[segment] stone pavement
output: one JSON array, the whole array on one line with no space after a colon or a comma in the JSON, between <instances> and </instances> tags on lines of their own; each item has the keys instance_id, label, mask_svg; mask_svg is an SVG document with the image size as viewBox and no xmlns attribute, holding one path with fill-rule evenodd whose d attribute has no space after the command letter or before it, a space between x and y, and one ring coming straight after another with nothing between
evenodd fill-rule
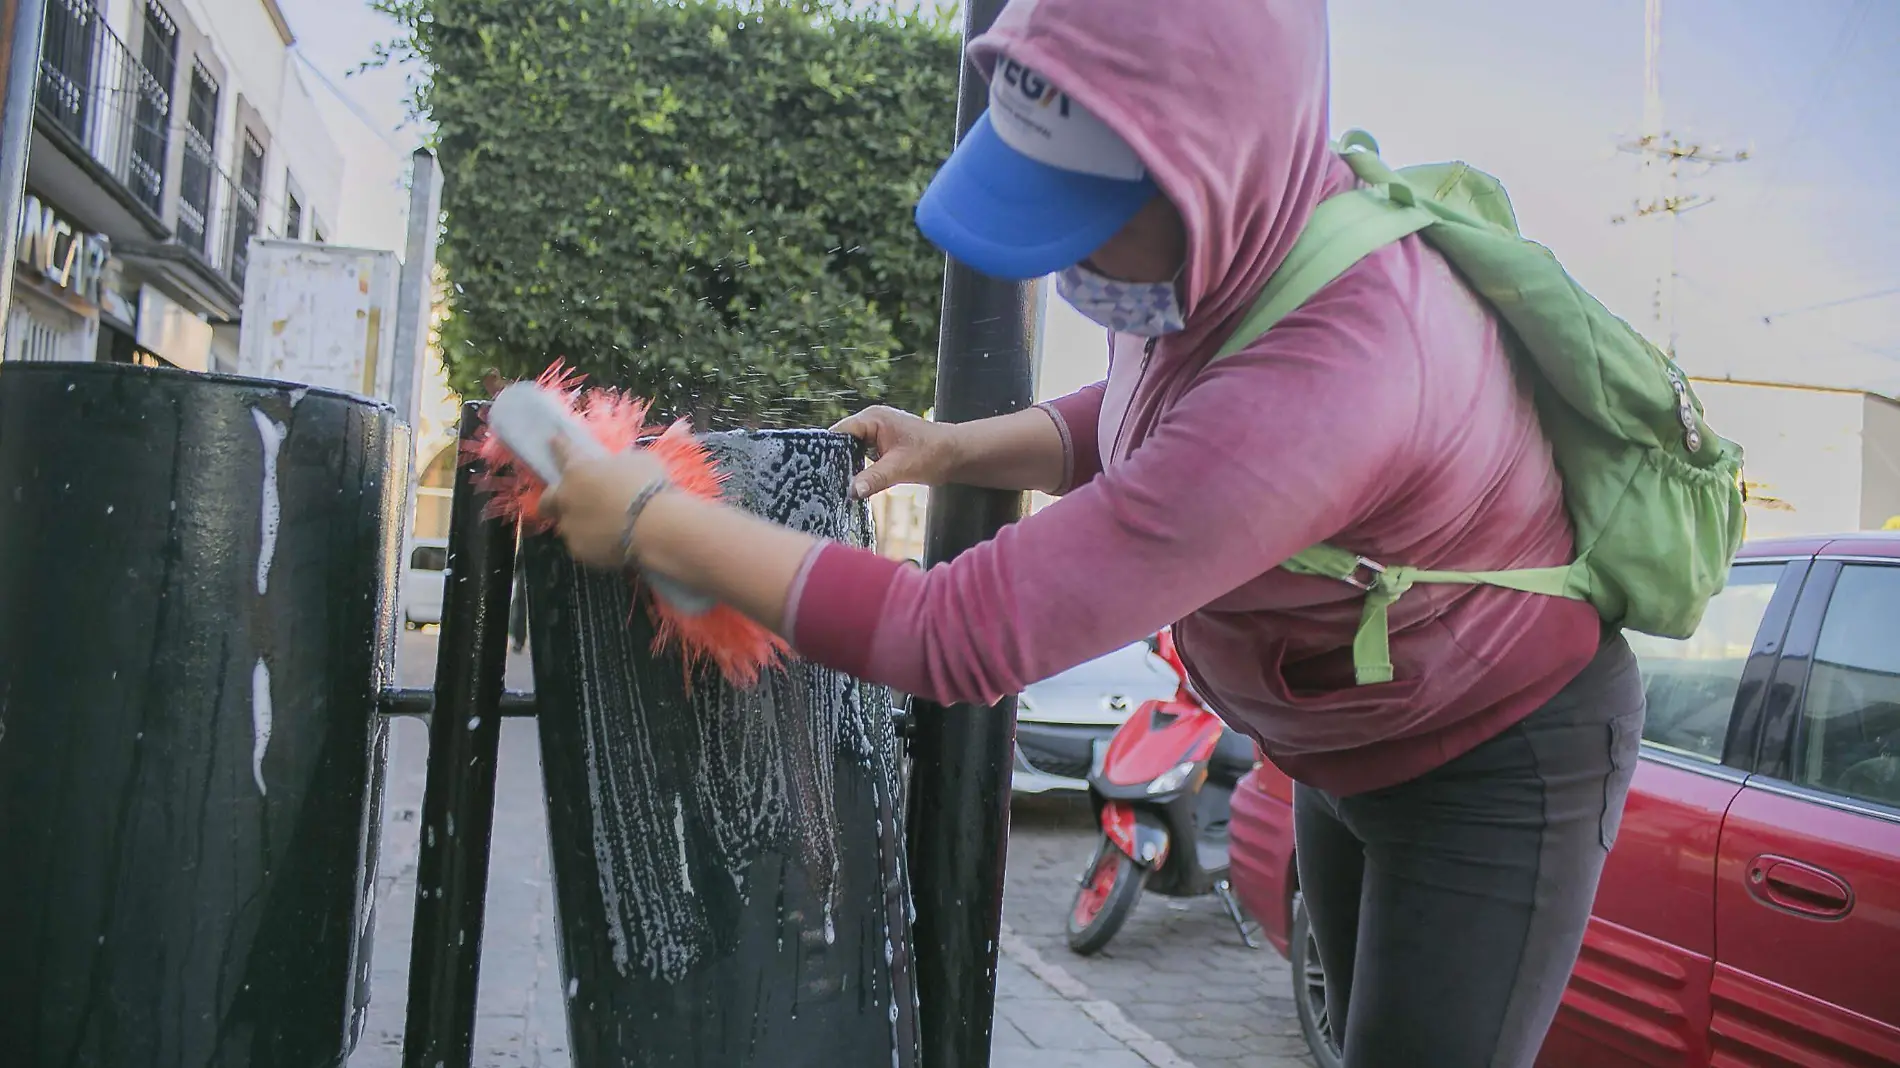
<instances>
[{"instance_id":1,"label":"stone pavement","mask_svg":"<svg viewBox=\"0 0 1900 1068\"><path fill-rule=\"evenodd\" d=\"M1111 1068L1194 1068L1173 1049L1131 1023L1116 1005L1093 996L1091 991L1059 965L1046 961L1006 925L1000 939L997 1009L992 1040L992 1068L1036 1068L1090 1065Z\"/></svg>"},{"instance_id":2,"label":"stone pavement","mask_svg":"<svg viewBox=\"0 0 1900 1068\"><path fill-rule=\"evenodd\" d=\"M1288 968L1272 950L1247 950L1212 898L1182 903L1145 899L1118 939L1096 958L1078 958L1065 947L1061 928L1079 869L1093 843L1085 806L1031 802L1016 806L1006 891L992 1068L1293 1068L1306 1062L1293 1015ZM529 721L504 723L475 1047L477 1068L569 1068L536 738ZM419 720L399 720L393 726L375 935L369 1020L349 1068L398 1068L427 734ZM403 683L426 685L432 672L434 635L404 635ZM509 686L530 686L525 657L510 657Z\"/></svg>"},{"instance_id":3,"label":"stone pavement","mask_svg":"<svg viewBox=\"0 0 1900 1068\"><path fill-rule=\"evenodd\" d=\"M1093 992L1091 996L1117 1007L1136 1028L1167 1045L1194 1068L1292 1068L1312 1065L1297 1023L1290 966L1272 948L1248 949L1217 900L1211 897L1181 901L1145 895L1119 934L1097 955L1081 958L1067 949L1065 923L1077 876L1093 848L1096 835L1086 802L1026 797L1013 806L1005 898L1005 923L1018 940Z\"/></svg>"}]
</instances>

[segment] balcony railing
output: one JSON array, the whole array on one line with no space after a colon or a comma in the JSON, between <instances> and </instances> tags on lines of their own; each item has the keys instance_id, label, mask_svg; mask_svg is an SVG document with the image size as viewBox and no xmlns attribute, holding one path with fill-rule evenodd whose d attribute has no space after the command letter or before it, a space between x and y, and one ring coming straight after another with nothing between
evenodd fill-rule
<instances>
[{"instance_id":1,"label":"balcony railing","mask_svg":"<svg viewBox=\"0 0 1900 1068\"><path fill-rule=\"evenodd\" d=\"M210 147L195 131L187 128L181 177L176 242L242 291L248 262L248 241L256 234L259 215L258 201L217 165Z\"/></svg>"},{"instance_id":2,"label":"balcony railing","mask_svg":"<svg viewBox=\"0 0 1900 1068\"><path fill-rule=\"evenodd\" d=\"M38 100L40 113L68 135L140 204L157 216L162 210L165 160L171 111L171 88L153 75L111 30L92 0L50 0L45 20Z\"/></svg>"}]
</instances>

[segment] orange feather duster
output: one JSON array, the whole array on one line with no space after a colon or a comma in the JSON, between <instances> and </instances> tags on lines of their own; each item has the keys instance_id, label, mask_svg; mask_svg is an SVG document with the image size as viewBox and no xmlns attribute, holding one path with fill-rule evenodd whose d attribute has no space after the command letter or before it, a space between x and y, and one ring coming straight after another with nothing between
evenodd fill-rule
<instances>
[{"instance_id":1,"label":"orange feather duster","mask_svg":"<svg viewBox=\"0 0 1900 1068\"><path fill-rule=\"evenodd\" d=\"M539 377L537 384L561 397L609 452L642 446L663 462L673 486L705 498L719 499L726 478L684 418L664 428L646 422L650 406L647 401L610 388L583 389L584 376L556 362ZM656 655L676 651L685 664L689 679L699 664L712 663L731 684L745 689L755 684L766 669L779 666L791 651L780 637L728 605L719 605L699 616L686 616L650 595L646 601L656 629L652 647ZM483 428L468 449L487 466L482 486L493 493L489 514L517 520L527 532L541 532L553 525L537 511L545 485L525 464L519 464L496 435Z\"/></svg>"}]
</instances>

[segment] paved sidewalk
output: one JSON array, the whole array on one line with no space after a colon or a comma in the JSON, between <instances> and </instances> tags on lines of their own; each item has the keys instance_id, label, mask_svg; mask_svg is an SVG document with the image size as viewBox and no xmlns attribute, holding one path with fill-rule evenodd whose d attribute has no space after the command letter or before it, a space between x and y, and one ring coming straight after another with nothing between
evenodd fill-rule
<instances>
[{"instance_id":1,"label":"paved sidewalk","mask_svg":"<svg viewBox=\"0 0 1900 1068\"><path fill-rule=\"evenodd\" d=\"M1293 978L1287 962L1272 948L1246 948L1219 903L1211 896L1178 901L1146 893L1109 947L1094 956L1079 957L1067 949L1065 923L1077 875L1090 856L1099 832L1085 800L1020 799L1013 808L1004 916L1015 937L1088 988L1089 997L1113 1004L1133 1023L1199 1068L1311 1068L1293 1001Z\"/></svg>"},{"instance_id":2,"label":"paved sidewalk","mask_svg":"<svg viewBox=\"0 0 1900 1068\"><path fill-rule=\"evenodd\" d=\"M997 1011L992 1042L992 1068L1186 1068L1195 1068L1174 1050L1131 1023L1116 1005L1094 997L1087 987L1060 966L1044 961L1030 945L1005 926L1000 941Z\"/></svg>"},{"instance_id":3,"label":"paved sidewalk","mask_svg":"<svg viewBox=\"0 0 1900 1068\"><path fill-rule=\"evenodd\" d=\"M1077 869L1096 834L1078 806L1031 804L1015 812L998 977L998 1001L991 1068L1304 1068L1306 1061L1287 995L1291 976L1276 953L1243 948L1212 898L1180 903L1147 898L1108 952L1087 959L1068 953L1060 927ZM558 963L537 739L531 722L515 720L503 724L475 1051L475 1068L571 1068ZM427 733L422 722L404 719L394 723L387 789L369 1018L349 1068L395 1068L399 1066ZM401 677L406 685L428 685L433 663L434 635L405 635ZM530 686L525 656L509 659L509 686Z\"/></svg>"},{"instance_id":4,"label":"paved sidewalk","mask_svg":"<svg viewBox=\"0 0 1900 1068\"><path fill-rule=\"evenodd\" d=\"M552 887L548 877L545 814L541 799L537 741L531 724L515 720L504 725L476 1039L476 1068L570 1068L554 939ZM1189 1068L1195 1067L1133 1024L1113 1004L1095 998L1071 973L1046 961L1024 940L1006 929L1002 937L992 1068ZM369 1021L349 1068L398 1068L404 1005L427 731L417 720L396 722L387 790Z\"/></svg>"}]
</instances>

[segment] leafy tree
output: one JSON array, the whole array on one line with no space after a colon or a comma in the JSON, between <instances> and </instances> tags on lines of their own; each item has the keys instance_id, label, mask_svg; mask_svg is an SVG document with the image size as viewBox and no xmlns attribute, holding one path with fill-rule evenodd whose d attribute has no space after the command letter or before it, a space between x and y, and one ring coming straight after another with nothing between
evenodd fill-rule
<instances>
[{"instance_id":1,"label":"leafy tree","mask_svg":"<svg viewBox=\"0 0 1900 1068\"><path fill-rule=\"evenodd\" d=\"M434 121L445 178L442 259L454 284L444 352L453 383L467 391L491 366L509 377L531 376L558 357L599 382L624 385L703 426L819 424L870 401L922 410L932 391L943 260L914 229L910 210L952 142L959 43L944 10L923 14L829 0L373 0L410 29L386 54L419 56L429 74L417 88L417 107Z\"/></svg>"}]
</instances>

